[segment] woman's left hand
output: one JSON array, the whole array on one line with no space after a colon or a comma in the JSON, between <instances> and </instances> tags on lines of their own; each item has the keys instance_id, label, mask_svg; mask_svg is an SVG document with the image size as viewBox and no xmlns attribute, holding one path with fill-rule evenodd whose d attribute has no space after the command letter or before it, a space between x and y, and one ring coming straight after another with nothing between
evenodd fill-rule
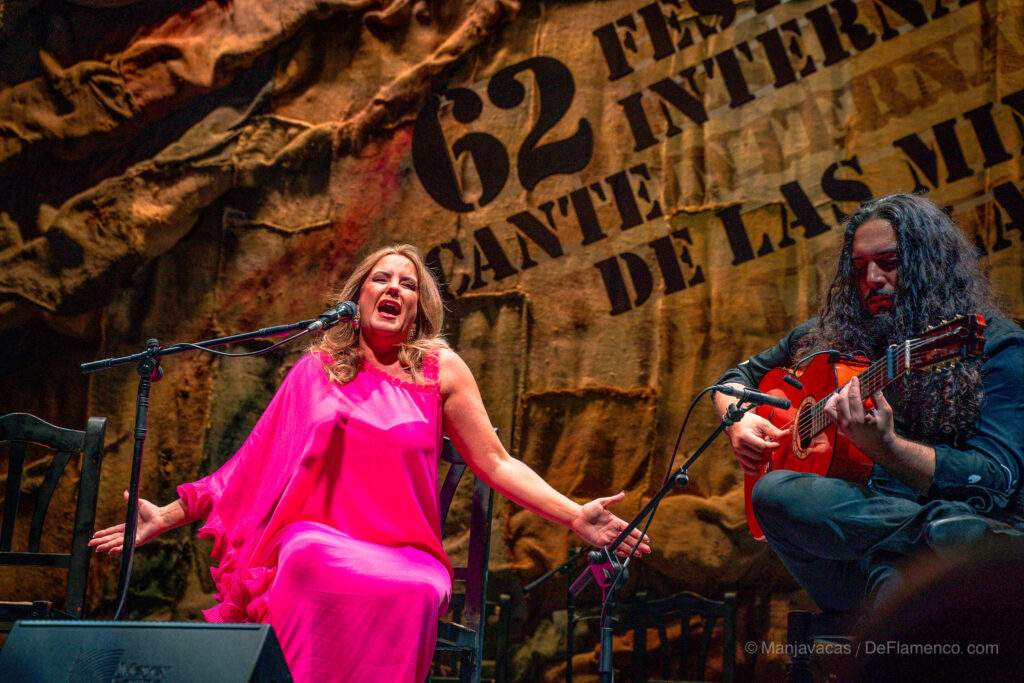
<instances>
[{"instance_id":1,"label":"woman's left hand","mask_svg":"<svg viewBox=\"0 0 1024 683\"><path fill-rule=\"evenodd\" d=\"M593 546L601 547L612 543L628 524L610 512L607 508L622 501L626 495L623 491L613 496L594 499L581 507L579 514L571 523L571 529ZM636 555L651 553L650 538L644 534L642 541L640 529L634 529L629 536L615 551L618 556L626 557L630 548L637 544Z\"/></svg>"}]
</instances>

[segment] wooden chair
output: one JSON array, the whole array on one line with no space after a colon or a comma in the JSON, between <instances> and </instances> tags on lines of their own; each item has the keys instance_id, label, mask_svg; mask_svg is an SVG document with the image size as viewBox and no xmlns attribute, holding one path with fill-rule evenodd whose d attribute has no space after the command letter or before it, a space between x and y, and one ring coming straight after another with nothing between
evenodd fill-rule
<instances>
[{"instance_id":1,"label":"wooden chair","mask_svg":"<svg viewBox=\"0 0 1024 683\"><path fill-rule=\"evenodd\" d=\"M0 444L9 443L5 489L0 528L0 565L62 568L67 570L67 583L63 610L56 609L49 600L19 603L0 603L0 622L12 622L19 619L81 619L91 553L87 545L93 530L106 418L90 417L85 431L59 428L29 414L14 413L0 417ZM73 531L69 552L58 553L40 552L40 545L51 501L74 453L82 454ZM24 492L30 508L31 519L24 550L11 550L15 537L15 526ZM30 444L41 446L46 457L36 457L37 448L29 449ZM29 488L29 483L39 479L37 488Z\"/></svg>"},{"instance_id":2,"label":"wooden chair","mask_svg":"<svg viewBox=\"0 0 1024 683\"><path fill-rule=\"evenodd\" d=\"M459 678L430 677L433 681L456 680L464 682L478 682L481 678L490 541L493 492L484 481L477 477L473 489L470 516L470 533L466 566L454 566L455 583L464 585L464 590L453 594L451 605L453 622L439 622L436 651L458 653ZM446 437L440 457L450 465L441 487L440 502L442 532L456 490L467 465Z\"/></svg>"},{"instance_id":3,"label":"wooden chair","mask_svg":"<svg viewBox=\"0 0 1024 683\"><path fill-rule=\"evenodd\" d=\"M659 639L660 675L659 681L681 679L671 678L676 670L684 679L692 670L699 680L706 680L706 668L712 635L718 623L722 624L722 681L733 681L735 676L737 607L735 592L726 593L722 601L714 600L686 591L664 598L649 600L645 592L638 592L626 610L630 617L634 634L633 652L631 662L631 682L638 683L653 681L647 677L647 628L653 625L657 630ZM694 667L690 668L690 622L695 615L704 621ZM674 648L668 640L668 623L676 620L681 624L681 635ZM678 665L673 666L673 654Z\"/></svg>"}]
</instances>

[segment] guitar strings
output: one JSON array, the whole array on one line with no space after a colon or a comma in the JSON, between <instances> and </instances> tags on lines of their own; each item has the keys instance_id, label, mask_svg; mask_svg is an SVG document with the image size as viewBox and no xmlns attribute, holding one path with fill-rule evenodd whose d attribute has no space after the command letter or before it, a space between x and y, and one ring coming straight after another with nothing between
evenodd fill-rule
<instances>
[{"instance_id":1,"label":"guitar strings","mask_svg":"<svg viewBox=\"0 0 1024 683\"><path fill-rule=\"evenodd\" d=\"M830 398L843 387L829 393L829 394L806 410L804 415L811 418L807 420L800 420L799 434L802 445L833 423L830 417L824 412L824 408ZM884 385L883 361L876 361L857 376L866 388L865 393L871 395ZM896 371L894 379L902 375L905 371L904 364L905 358L901 356L897 363Z\"/></svg>"},{"instance_id":2,"label":"guitar strings","mask_svg":"<svg viewBox=\"0 0 1024 683\"><path fill-rule=\"evenodd\" d=\"M832 424L833 420L824 413L824 408L831 396L843 388L841 387L827 395L823 398L798 415L799 424L798 433L801 443L805 443ZM857 375L865 389L864 393L870 396L887 384L905 374L907 368L905 355L900 355L897 359L894 377L889 381L885 381L884 362L880 360L873 363L861 373ZM915 361L925 358L925 353L911 352L911 366L916 365ZM793 425L791 421L788 426Z\"/></svg>"},{"instance_id":3,"label":"guitar strings","mask_svg":"<svg viewBox=\"0 0 1024 683\"><path fill-rule=\"evenodd\" d=\"M913 340L909 343L911 363L908 367L906 354L898 354L895 359L893 377L886 382L885 359L879 359L870 364L865 370L857 375L865 389L864 393L870 396L904 374L920 360L927 356L927 352L916 351L920 346L935 341L930 338L922 340ZM800 446L807 444L812 438L832 424L833 420L824 412L824 407L832 396L842 389L840 386L802 412L797 414L794 419L799 422L798 432ZM782 428L792 427L792 420Z\"/></svg>"}]
</instances>

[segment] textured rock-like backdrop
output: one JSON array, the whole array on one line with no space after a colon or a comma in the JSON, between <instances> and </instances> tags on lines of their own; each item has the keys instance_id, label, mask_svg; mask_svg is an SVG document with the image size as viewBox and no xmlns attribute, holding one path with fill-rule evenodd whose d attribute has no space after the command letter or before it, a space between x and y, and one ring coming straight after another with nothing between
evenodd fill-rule
<instances>
[{"instance_id":1,"label":"textured rock-like backdrop","mask_svg":"<svg viewBox=\"0 0 1024 683\"><path fill-rule=\"evenodd\" d=\"M678 0L520 3L514 0L176 0L66 3L62 0L0 0L0 413L24 409L65 425L83 424L89 414L109 417L98 524L118 522L131 454L136 377L130 366L83 377L80 362L139 351L151 337L166 345L311 317L365 252L403 240L420 246L445 280L451 306L450 338L476 373L491 416L508 448L579 501L625 489L624 517L639 509L661 487L680 422L692 398L729 366L768 345L814 311L836 247L838 217L869 196L917 189L949 207L979 248L1010 314L1022 317L1024 10L1015 0L719 2ZM783 642L785 610L806 601L768 551L745 532L740 473L723 439L692 467L690 484L665 500L650 530L657 552L637 565L628 590L740 592L741 640ZM174 485L214 470L240 444L301 347L260 357L228 360L187 353L165 360L166 378L154 386L142 493L161 502L174 496ZM570 534L505 502L498 502L494 585L516 594L516 668L522 679L558 678L561 643L551 615L564 605L565 578L558 577L523 598L520 586L562 562L576 542ZM208 547L183 529L137 554L132 606L135 617L193 619L211 602ZM88 612L104 616L112 607L117 564L99 557L93 567ZM18 574L0 578L5 597L53 593L58 579ZM694 413L678 457L689 456L716 424L706 400ZM779 674L778 656L740 654L744 676ZM591 640L575 669L594 669Z\"/></svg>"}]
</instances>

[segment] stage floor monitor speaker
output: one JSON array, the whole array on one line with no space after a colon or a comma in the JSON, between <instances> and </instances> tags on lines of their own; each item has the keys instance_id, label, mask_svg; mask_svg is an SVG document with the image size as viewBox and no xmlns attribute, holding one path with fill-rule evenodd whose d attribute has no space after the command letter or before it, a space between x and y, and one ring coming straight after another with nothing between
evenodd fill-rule
<instances>
[{"instance_id":1,"label":"stage floor monitor speaker","mask_svg":"<svg viewBox=\"0 0 1024 683\"><path fill-rule=\"evenodd\" d=\"M181 622L49 621L24 620L16 622L0 652L0 682L119 683L140 682L193 683L206 681L233 682L283 683L292 681L277 638L272 628L265 624L214 624Z\"/></svg>"}]
</instances>

